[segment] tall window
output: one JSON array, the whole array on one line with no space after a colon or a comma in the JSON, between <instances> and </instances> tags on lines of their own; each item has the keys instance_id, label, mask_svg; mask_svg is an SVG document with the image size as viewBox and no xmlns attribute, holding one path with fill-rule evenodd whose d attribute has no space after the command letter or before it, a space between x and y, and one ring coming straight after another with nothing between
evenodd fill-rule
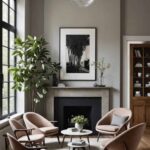
<instances>
[{"instance_id":1,"label":"tall window","mask_svg":"<svg viewBox=\"0 0 150 150\"><path fill-rule=\"evenodd\" d=\"M12 56L12 55L14 48L14 41L16 33L16 0L1 0L0 3L0 119L2 119L15 113L16 111L16 93L14 89L12 89L12 87L14 82L11 74L9 73L8 69L12 66L14 66L16 61L14 56Z\"/></svg>"}]
</instances>

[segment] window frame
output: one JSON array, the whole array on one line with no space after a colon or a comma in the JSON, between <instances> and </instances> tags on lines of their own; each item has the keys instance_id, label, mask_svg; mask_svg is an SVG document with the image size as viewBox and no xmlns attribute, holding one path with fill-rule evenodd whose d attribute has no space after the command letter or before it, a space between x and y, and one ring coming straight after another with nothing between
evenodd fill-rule
<instances>
[{"instance_id":1,"label":"window frame","mask_svg":"<svg viewBox=\"0 0 150 150\"><path fill-rule=\"evenodd\" d=\"M14 38L16 37L17 31L16 26L18 25L16 24L17 18L17 0L14 0L14 9L10 7L10 0L8 0L8 4L1 0L0 3L0 13L1 11L0 20L1 24L0 25L0 120L1 120L12 115L16 113L17 96L16 89L14 92L14 96L10 96L10 83L13 83L13 81L10 81L10 74L8 71L8 78L7 82L4 82L3 77L3 66L6 66L3 63L3 58L2 60L3 54L3 47L7 48L8 58L8 64L6 65L8 68L13 65L10 65L10 51L13 50L10 46L10 33L12 32L14 34ZM6 97L8 100L8 104L7 109L8 113L5 115L3 115L3 109L2 111L3 104L2 100L6 98L3 97L3 87L4 83L7 83L8 87L8 97ZM7 23L2 20L3 12L3 3L5 3L8 7L8 23ZM4 46L2 42L3 41L3 37L2 32L3 29L6 29L8 32L8 41L7 46ZM11 8L14 12L14 26L10 24L10 10ZM10 98L14 97L14 111L10 113ZM16 58L14 58L14 67L16 64Z\"/></svg>"}]
</instances>

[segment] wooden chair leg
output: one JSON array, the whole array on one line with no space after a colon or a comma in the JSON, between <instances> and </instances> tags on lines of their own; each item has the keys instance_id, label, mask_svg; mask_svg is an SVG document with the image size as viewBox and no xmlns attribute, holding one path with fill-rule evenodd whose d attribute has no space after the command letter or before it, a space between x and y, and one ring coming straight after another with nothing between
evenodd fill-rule
<instances>
[{"instance_id":1,"label":"wooden chair leg","mask_svg":"<svg viewBox=\"0 0 150 150\"><path fill-rule=\"evenodd\" d=\"M59 135L57 135L57 139L59 144L60 144Z\"/></svg>"},{"instance_id":2,"label":"wooden chair leg","mask_svg":"<svg viewBox=\"0 0 150 150\"><path fill-rule=\"evenodd\" d=\"M100 133L98 133L97 140L98 143L100 137Z\"/></svg>"},{"instance_id":3,"label":"wooden chair leg","mask_svg":"<svg viewBox=\"0 0 150 150\"><path fill-rule=\"evenodd\" d=\"M43 146L45 146L45 137L43 140Z\"/></svg>"},{"instance_id":4,"label":"wooden chair leg","mask_svg":"<svg viewBox=\"0 0 150 150\"><path fill-rule=\"evenodd\" d=\"M65 135L63 135L63 137L61 147L63 147L64 141L65 139Z\"/></svg>"},{"instance_id":5,"label":"wooden chair leg","mask_svg":"<svg viewBox=\"0 0 150 150\"><path fill-rule=\"evenodd\" d=\"M72 142L72 135L70 138L70 142Z\"/></svg>"},{"instance_id":6,"label":"wooden chair leg","mask_svg":"<svg viewBox=\"0 0 150 150\"><path fill-rule=\"evenodd\" d=\"M6 134L3 135L5 139L5 150L8 150L9 148L9 142Z\"/></svg>"}]
</instances>

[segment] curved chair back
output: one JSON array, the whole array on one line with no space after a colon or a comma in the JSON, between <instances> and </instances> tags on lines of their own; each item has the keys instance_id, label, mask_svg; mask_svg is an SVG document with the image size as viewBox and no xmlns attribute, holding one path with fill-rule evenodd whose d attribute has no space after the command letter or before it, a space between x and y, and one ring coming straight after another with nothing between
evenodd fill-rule
<instances>
[{"instance_id":1,"label":"curved chair back","mask_svg":"<svg viewBox=\"0 0 150 150\"><path fill-rule=\"evenodd\" d=\"M114 108L113 110L113 114L115 114L121 116L128 116L128 119L126 120L130 120L132 116L132 114L131 110L130 110L126 108Z\"/></svg>"},{"instance_id":2,"label":"curved chair back","mask_svg":"<svg viewBox=\"0 0 150 150\"><path fill-rule=\"evenodd\" d=\"M123 128L119 128L121 129L116 133L119 134L123 131L126 130L131 119L132 115L132 111L130 109L124 108L114 108L113 110L113 114L115 114L121 116L125 116L126 117L127 115L127 119L124 123L122 127Z\"/></svg>"},{"instance_id":3,"label":"curved chair back","mask_svg":"<svg viewBox=\"0 0 150 150\"><path fill-rule=\"evenodd\" d=\"M111 110L104 115L97 123L97 126L100 122L105 125L106 124L110 124L113 116L114 114L120 116L128 116L128 120L127 118L126 122L129 122L132 116L132 114L131 110L130 110L126 108L115 108ZM103 122L100 121L103 120Z\"/></svg>"},{"instance_id":4,"label":"curved chair back","mask_svg":"<svg viewBox=\"0 0 150 150\"><path fill-rule=\"evenodd\" d=\"M115 138L105 146L104 150L137 150L138 145L143 134L145 129L146 125L145 123L140 123L142 124L139 124L133 127L122 133Z\"/></svg>"},{"instance_id":5,"label":"curved chair back","mask_svg":"<svg viewBox=\"0 0 150 150\"><path fill-rule=\"evenodd\" d=\"M17 132L14 131L18 130L19 129L25 129L25 127L17 121L15 119L11 119L10 118L9 123L13 131L14 132L15 132L16 138L18 139L19 138L25 135L27 134L23 131Z\"/></svg>"},{"instance_id":6,"label":"curved chair back","mask_svg":"<svg viewBox=\"0 0 150 150\"><path fill-rule=\"evenodd\" d=\"M12 136L8 133L7 134L7 135L9 142L11 150L28 150L20 143Z\"/></svg>"},{"instance_id":7,"label":"curved chair back","mask_svg":"<svg viewBox=\"0 0 150 150\"><path fill-rule=\"evenodd\" d=\"M32 112L28 112L24 114L23 118L27 128L38 128L42 127L53 126L53 124L51 123L46 119L42 116L36 113Z\"/></svg>"}]
</instances>

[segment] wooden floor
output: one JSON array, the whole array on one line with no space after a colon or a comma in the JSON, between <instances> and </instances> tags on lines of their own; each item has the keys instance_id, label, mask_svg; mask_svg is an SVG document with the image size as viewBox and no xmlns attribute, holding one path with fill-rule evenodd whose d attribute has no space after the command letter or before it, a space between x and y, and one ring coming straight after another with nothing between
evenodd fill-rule
<instances>
[{"instance_id":1,"label":"wooden floor","mask_svg":"<svg viewBox=\"0 0 150 150\"><path fill-rule=\"evenodd\" d=\"M149 128L145 130L144 136L143 136L138 148L138 150L150 150L150 128Z\"/></svg>"}]
</instances>

